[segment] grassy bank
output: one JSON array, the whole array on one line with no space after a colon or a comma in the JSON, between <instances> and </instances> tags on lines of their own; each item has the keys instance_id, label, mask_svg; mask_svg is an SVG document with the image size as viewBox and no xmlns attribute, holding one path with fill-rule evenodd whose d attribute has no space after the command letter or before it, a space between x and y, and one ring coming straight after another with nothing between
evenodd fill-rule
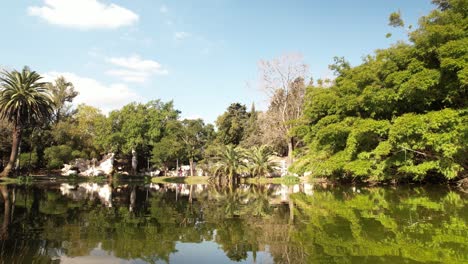
<instances>
[{"instance_id":1,"label":"grassy bank","mask_svg":"<svg viewBox=\"0 0 468 264\"><path fill-rule=\"evenodd\" d=\"M195 184L208 184L209 182L209 177L205 176L191 176L187 177L155 177L150 180L154 183L159 183L163 184L168 183L179 183L192 185Z\"/></svg>"}]
</instances>

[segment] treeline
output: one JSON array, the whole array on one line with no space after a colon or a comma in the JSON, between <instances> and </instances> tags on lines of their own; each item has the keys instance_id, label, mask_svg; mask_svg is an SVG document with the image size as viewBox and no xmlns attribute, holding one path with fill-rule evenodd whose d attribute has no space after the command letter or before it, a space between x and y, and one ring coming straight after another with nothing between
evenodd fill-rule
<instances>
[{"instance_id":1,"label":"treeline","mask_svg":"<svg viewBox=\"0 0 468 264\"><path fill-rule=\"evenodd\" d=\"M280 89L272 89L270 107L264 112L256 111L253 103L249 112L246 106L240 103L233 103L215 121L217 129L211 124L205 124L202 119L181 119L180 112L174 108L173 102L165 102L155 100L144 103L130 103L105 115L97 108L83 104L72 107L73 100L78 94L73 85L62 77L51 83L43 83L39 74L26 67L21 71L4 71L0 77L0 112L1 116L0 129L4 136L0 142L1 167L3 176L7 176L14 170L18 173L45 172L56 172L65 165L77 159L100 159L108 153L116 154L116 164L121 170L134 174L159 170L165 175L182 165L190 164L190 174L195 176L194 165L216 176L222 176L229 181L234 181L241 176L265 176L280 170L281 165L273 160L273 155L292 157L292 141L288 131L291 126L288 120L292 120L298 117L302 108L306 85L298 73L289 72L291 85L285 85ZM290 68L289 62L265 62L265 72L269 78L276 78L268 73L274 67ZM268 90L275 86L269 85Z\"/></svg>"},{"instance_id":2,"label":"treeline","mask_svg":"<svg viewBox=\"0 0 468 264\"><path fill-rule=\"evenodd\" d=\"M438 0L433 2L438 6L430 14L421 18L417 29L409 33L410 44L400 42L387 49L377 50L374 55L368 55L360 66L352 67L343 58L337 58L335 64L329 67L336 72L336 78L330 88L317 85L308 87L301 124L294 127L294 133L307 145L296 154L300 157L292 169L297 172L309 172L314 176L323 176L338 179L352 179L365 181L451 179L465 178L468 165L468 67L468 0ZM392 14L390 24L397 26L405 26L398 14Z\"/></svg>"},{"instance_id":3,"label":"treeline","mask_svg":"<svg viewBox=\"0 0 468 264\"><path fill-rule=\"evenodd\" d=\"M274 148L284 152L286 147L280 143L274 143L275 138L265 137L271 130L266 123L263 113L256 111L254 104L249 112L241 103L232 103L216 121L217 131L212 124L205 124L202 119L181 119L180 112L174 108L173 102L165 102L155 100L144 103L130 103L105 115L98 108L83 104L72 107L73 100L78 94L72 84L61 77L51 83L41 83L39 75L26 67L21 71L4 72L2 79L4 84L2 92L4 103L0 105L5 114L0 125L0 129L3 136L0 142L0 152L2 159L2 169L12 164L6 174L15 169L19 173L55 172L76 159L100 159L108 153L115 153L118 166L124 171L135 173L159 170L164 174L183 165L190 165L191 169L190 174L195 175L193 163L198 163L198 168L231 178L241 175L264 176L273 171L275 163L271 160ZM23 105L29 100L36 104L16 108L8 113L9 105ZM21 83L33 85L24 91L19 84L8 87L7 83ZM40 117L33 114L36 108L44 110ZM28 80L25 76L35 76L34 81ZM17 95L22 93L28 93L24 99ZM242 160L249 160L249 166ZM25 112L18 116L18 112ZM15 150L17 157L13 157Z\"/></svg>"},{"instance_id":4,"label":"treeline","mask_svg":"<svg viewBox=\"0 0 468 264\"><path fill-rule=\"evenodd\" d=\"M273 60L260 62L260 84L269 101L268 110L261 112L234 102L215 122L216 127L201 120L181 120L179 111L175 109L173 103L156 100L145 103L132 103L105 115L98 109L84 104L73 109L69 106L77 94L72 84L61 78L52 83L41 83L39 75L26 68L21 71L4 72L1 78L0 115L0 153L6 173L15 166L16 157L20 152L19 167L24 170L57 169L76 158L99 158L112 151L126 169L135 171L158 169L166 172L180 164L199 164L231 178L261 170L261 175L267 175L275 165L271 160L272 154L288 158L291 172L342 180L377 181L452 180L466 178L468 165L468 69L468 35L467 0L434 0L435 10L420 19L418 28L409 32L410 43L399 42L387 49L378 50L372 55L365 57L361 65L353 67L343 58L335 58L335 63L329 67L337 75L334 80L307 80L307 67L300 56L290 54ZM406 26L399 13L392 13L389 25L399 27ZM250 167L257 160L256 168Z\"/></svg>"}]
</instances>

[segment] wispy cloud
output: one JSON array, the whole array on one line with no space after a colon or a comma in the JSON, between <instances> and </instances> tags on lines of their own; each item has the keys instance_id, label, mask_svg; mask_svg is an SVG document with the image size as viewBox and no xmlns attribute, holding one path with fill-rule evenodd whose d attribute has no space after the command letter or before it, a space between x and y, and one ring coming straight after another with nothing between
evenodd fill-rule
<instances>
[{"instance_id":1,"label":"wispy cloud","mask_svg":"<svg viewBox=\"0 0 468 264\"><path fill-rule=\"evenodd\" d=\"M191 36L191 34L187 32L179 31L181 32L175 32L174 34L174 38L177 40L182 40Z\"/></svg>"},{"instance_id":2,"label":"wispy cloud","mask_svg":"<svg viewBox=\"0 0 468 264\"><path fill-rule=\"evenodd\" d=\"M43 6L32 6L28 7L28 14L32 16L36 16L41 18L48 22L48 23L65 27L81 29L113 29L134 24L139 20L139 16L132 11L121 6L112 3L108 4L104 4L97 0L43 0L44 2Z\"/></svg>"},{"instance_id":3,"label":"wispy cloud","mask_svg":"<svg viewBox=\"0 0 468 264\"><path fill-rule=\"evenodd\" d=\"M128 57L116 57L108 58L107 61L118 68L107 71L107 74L118 77L124 81L129 82L144 82L153 75L168 75L168 70L164 68L161 64L153 60L143 59L139 55L135 55Z\"/></svg>"},{"instance_id":4,"label":"wispy cloud","mask_svg":"<svg viewBox=\"0 0 468 264\"><path fill-rule=\"evenodd\" d=\"M167 6L166 5L162 5L159 10L160 10L161 13L165 13L164 14L169 12L169 10Z\"/></svg>"},{"instance_id":5,"label":"wispy cloud","mask_svg":"<svg viewBox=\"0 0 468 264\"><path fill-rule=\"evenodd\" d=\"M104 84L94 79L77 75L77 74L69 72L59 72L53 71L42 74L45 78L46 81L54 81L58 76L62 76L66 78L66 80L72 82L75 88L80 94L75 98L74 103L77 104L85 103L85 104L101 108L105 112L120 108L124 105L133 101L141 101L142 97L132 90L127 85L120 83Z\"/></svg>"}]
</instances>

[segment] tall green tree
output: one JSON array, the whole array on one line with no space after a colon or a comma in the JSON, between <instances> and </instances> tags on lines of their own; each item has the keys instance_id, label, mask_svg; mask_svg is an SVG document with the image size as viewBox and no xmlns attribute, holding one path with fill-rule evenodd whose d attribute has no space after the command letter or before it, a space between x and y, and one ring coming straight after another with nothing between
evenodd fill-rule
<instances>
[{"instance_id":1,"label":"tall green tree","mask_svg":"<svg viewBox=\"0 0 468 264\"><path fill-rule=\"evenodd\" d=\"M163 102L159 100L154 100L145 104L139 103L131 103L118 110L112 111L107 119L101 124L97 126L98 134L96 140L97 144L105 151L112 151L127 157L131 156L133 151L138 159L140 164L144 164L149 161L154 144L160 141L164 134L167 124L177 119L180 112L174 109L173 102Z\"/></svg>"},{"instance_id":2,"label":"tall green tree","mask_svg":"<svg viewBox=\"0 0 468 264\"><path fill-rule=\"evenodd\" d=\"M171 165L177 165L177 160L182 160L184 151L183 149L184 145L181 139L181 126L180 121L176 120L167 123L164 134L160 141L153 144L152 154L152 158L151 160L154 165L163 170L165 175L167 175L167 171L169 170Z\"/></svg>"},{"instance_id":3,"label":"tall green tree","mask_svg":"<svg viewBox=\"0 0 468 264\"><path fill-rule=\"evenodd\" d=\"M194 176L194 162L202 159L204 150L207 142L209 142L213 134L213 127L209 125L205 125L202 119L196 119L192 120L186 119L180 123L181 127L180 132L179 139L182 143L182 147L184 155L188 159L190 166L190 172L191 176Z\"/></svg>"},{"instance_id":4,"label":"tall green tree","mask_svg":"<svg viewBox=\"0 0 468 264\"><path fill-rule=\"evenodd\" d=\"M264 136L261 129L260 124L259 116L260 112L256 111L255 104L252 104L250 112L248 113L249 117L247 121L242 140L240 144L241 146L245 148L249 148L253 146L258 146L262 144L263 142L262 138Z\"/></svg>"},{"instance_id":5,"label":"tall green tree","mask_svg":"<svg viewBox=\"0 0 468 264\"><path fill-rule=\"evenodd\" d=\"M1 85L0 90L0 118L7 121L12 124L12 145L10 157L7 165L0 175L0 177L5 177L9 175L13 167L18 155L18 150L21 140L23 130L28 127L34 126L41 122L46 122L50 119L53 109L53 103L48 89L45 83L40 81L42 77L34 71L31 71L28 67L24 67L21 73L15 70L11 71L4 71L0 78Z\"/></svg>"},{"instance_id":6,"label":"tall green tree","mask_svg":"<svg viewBox=\"0 0 468 264\"><path fill-rule=\"evenodd\" d=\"M235 145L239 145L244 136L245 131L248 124L249 116L247 112L246 106L239 103L232 103L228 108L222 115L217 118L216 123L218 130L218 138L221 143L226 145L231 144Z\"/></svg>"}]
</instances>

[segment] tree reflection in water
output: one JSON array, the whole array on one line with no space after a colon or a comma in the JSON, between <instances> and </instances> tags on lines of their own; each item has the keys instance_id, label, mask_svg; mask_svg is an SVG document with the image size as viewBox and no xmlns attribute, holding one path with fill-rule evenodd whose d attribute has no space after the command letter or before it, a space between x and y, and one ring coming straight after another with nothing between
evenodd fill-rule
<instances>
[{"instance_id":1,"label":"tree reflection in water","mask_svg":"<svg viewBox=\"0 0 468 264\"><path fill-rule=\"evenodd\" d=\"M138 260L149 263L164 262L177 263L179 257L194 253L181 246L206 245L204 253L210 263L229 262L252 262L261 257L257 262L294 263L422 263L434 262L461 263L468 261L468 229L466 225L468 217L466 194L450 190L423 188L410 189L337 187L332 189L318 188L308 184L293 186L267 185L262 186L240 185L233 188L224 188L217 186L171 184L165 185L140 185L124 184L118 185L85 183L79 185L17 186L13 193L13 186L0 186L4 206L1 212L3 221L1 232L1 259L4 263L55 262L66 261L71 259L82 260L98 256L101 262L114 262L118 260ZM219 250L223 250L225 259L209 258ZM207 247L215 242L219 248Z\"/></svg>"}]
</instances>

